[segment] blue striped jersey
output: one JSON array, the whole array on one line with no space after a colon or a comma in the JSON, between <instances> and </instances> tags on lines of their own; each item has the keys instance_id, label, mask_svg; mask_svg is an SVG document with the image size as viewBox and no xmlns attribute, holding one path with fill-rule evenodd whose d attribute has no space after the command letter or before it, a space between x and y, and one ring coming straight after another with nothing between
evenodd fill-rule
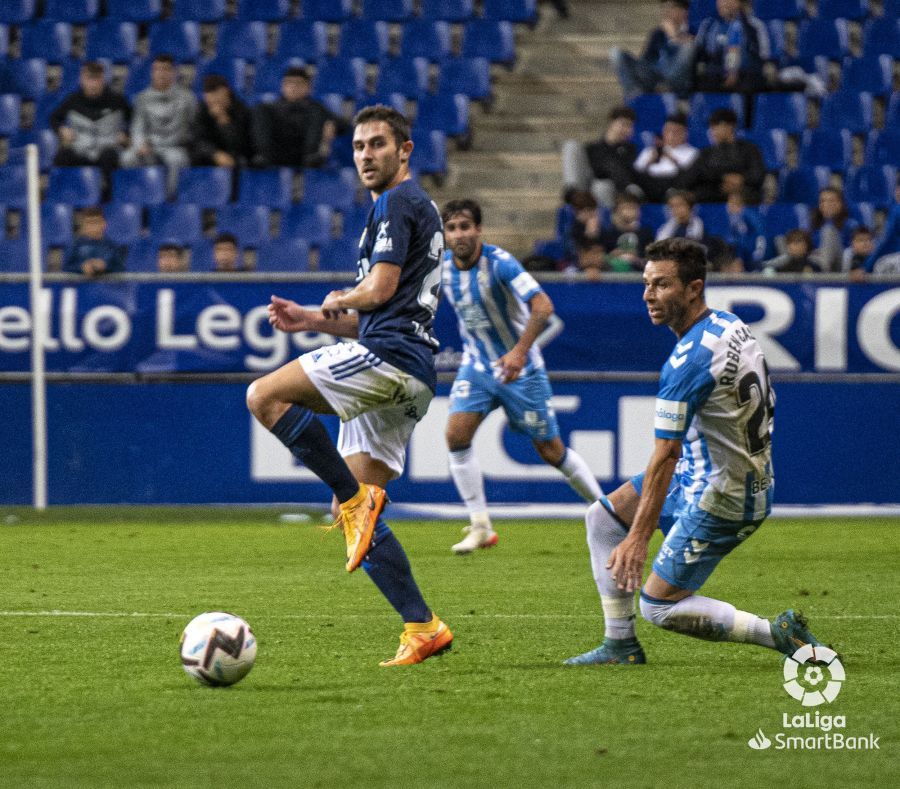
<instances>
[{"instance_id":1,"label":"blue striped jersey","mask_svg":"<svg viewBox=\"0 0 900 789\"><path fill-rule=\"evenodd\" d=\"M685 333L662 368L654 422L656 438L683 440L683 448L677 471L686 500L716 516L735 521L757 521L770 513L774 480L771 453L774 399L763 354L749 327L735 315L724 311L711 310Z\"/></svg>"},{"instance_id":2,"label":"blue striped jersey","mask_svg":"<svg viewBox=\"0 0 900 789\"><path fill-rule=\"evenodd\" d=\"M442 285L446 299L455 310L464 348L463 365L473 365L477 370L493 372L491 365L513 348L524 330L530 314L527 302L542 289L533 276L524 270L518 260L501 248L483 243L480 258L474 268L464 271L455 266L451 250L445 251L442 274ZM544 366L543 359L537 342L529 350L529 362L523 373Z\"/></svg>"}]
</instances>

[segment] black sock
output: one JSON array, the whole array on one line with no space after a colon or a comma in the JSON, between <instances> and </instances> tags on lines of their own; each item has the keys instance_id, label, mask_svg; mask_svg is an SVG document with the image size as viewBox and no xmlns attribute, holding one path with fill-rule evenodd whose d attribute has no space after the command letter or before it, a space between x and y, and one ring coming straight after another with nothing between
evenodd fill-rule
<instances>
[{"instance_id":1,"label":"black sock","mask_svg":"<svg viewBox=\"0 0 900 789\"><path fill-rule=\"evenodd\" d=\"M385 522L379 517L370 549L361 565L382 593L401 616L404 622L414 622L421 623L431 621L433 614L425 602L413 576L410 564L402 546Z\"/></svg>"}]
</instances>

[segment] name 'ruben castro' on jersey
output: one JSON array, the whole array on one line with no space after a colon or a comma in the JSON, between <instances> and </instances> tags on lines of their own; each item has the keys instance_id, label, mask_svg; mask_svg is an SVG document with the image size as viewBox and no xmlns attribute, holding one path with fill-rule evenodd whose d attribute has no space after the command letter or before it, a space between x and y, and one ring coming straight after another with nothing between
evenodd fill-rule
<instances>
[{"instance_id":1,"label":"name 'ruben castro' on jersey","mask_svg":"<svg viewBox=\"0 0 900 789\"><path fill-rule=\"evenodd\" d=\"M771 440L775 397L769 383L768 369L760 347L747 325L731 312L711 310L680 339L662 369L654 425L656 438L682 439L683 448L677 471L685 498L709 513L728 520L748 522L764 518L771 510L774 479L771 456Z\"/></svg>"},{"instance_id":2,"label":"name 'ruben castro' on jersey","mask_svg":"<svg viewBox=\"0 0 900 789\"><path fill-rule=\"evenodd\" d=\"M375 310L359 312L358 341L380 358L423 381L434 391L437 384L433 358L439 345L432 328L440 294L440 266L443 253L443 228L438 208L423 189L414 180L406 180L381 194L374 203L359 243L357 283L366 277L374 263L392 263L401 268L397 291L385 304Z\"/></svg>"}]
</instances>

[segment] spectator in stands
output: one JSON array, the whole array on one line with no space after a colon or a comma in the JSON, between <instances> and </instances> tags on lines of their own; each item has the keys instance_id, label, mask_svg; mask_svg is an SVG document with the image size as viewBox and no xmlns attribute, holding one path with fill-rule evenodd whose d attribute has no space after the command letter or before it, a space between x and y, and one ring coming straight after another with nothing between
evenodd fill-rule
<instances>
[{"instance_id":1,"label":"spectator in stands","mask_svg":"<svg viewBox=\"0 0 900 789\"><path fill-rule=\"evenodd\" d=\"M686 116L680 112L668 117L663 126L661 136L656 138L653 144L646 147L640 152L634 164L636 184L649 202L664 202L667 191L676 186L697 158L699 150L687 142L688 130Z\"/></svg>"},{"instance_id":2,"label":"spectator in stands","mask_svg":"<svg viewBox=\"0 0 900 789\"><path fill-rule=\"evenodd\" d=\"M810 234L801 229L794 229L785 234L785 242L786 252L763 263L763 272L770 275L784 273L821 273L821 266L811 257L812 245Z\"/></svg>"},{"instance_id":3,"label":"spectator in stands","mask_svg":"<svg viewBox=\"0 0 900 789\"><path fill-rule=\"evenodd\" d=\"M843 252L850 244L853 231L859 224L851 218L841 190L835 187L827 187L819 192L818 205L812 214L810 222L814 249L812 256L819 264L823 272L838 272L842 270Z\"/></svg>"},{"instance_id":4,"label":"spectator in stands","mask_svg":"<svg viewBox=\"0 0 900 789\"><path fill-rule=\"evenodd\" d=\"M174 194L178 179L179 170L189 165L188 147L195 121L197 102L192 92L176 84L176 70L173 58L167 54L159 54L152 60L150 86L138 93L135 100L131 126L131 147L125 151L122 157L122 165L128 167L145 166L162 163L168 168L168 189L170 196Z\"/></svg>"},{"instance_id":5,"label":"spectator in stands","mask_svg":"<svg viewBox=\"0 0 900 789\"><path fill-rule=\"evenodd\" d=\"M609 54L611 65L617 74L626 100L642 93L655 92L659 87L667 88L681 95L687 95L692 88L694 59L694 40L688 29L689 0L661 0L660 7L661 17L659 26L651 31L645 44L643 52L639 58L617 47L611 47Z\"/></svg>"},{"instance_id":6,"label":"spectator in stands","mask_svg":"<svg viewBox=\"0 0 900 789\"><path fill-rule=\"evenodd\" d=\"M243 272L249 270L245 264L241 250L238 245L237 237L230 233L219 233L214 239L212 248L213 252L214 272Z\"/></svg>"},{"instance_id":7,"label":"spectator in stands","mask_svg":"<svg viewBox=\"0 0 900 789\"><path fill-rule=\"evenodd\" d=\"M204 78L202 89L203 101L198 114L191 147L192 162L196 165L210 165L232 168L246 166L253 157L251 119L250 110L232 91L226 79L220 75L210 74Z\"/></svg>"},{"instance_id":8,"label":"spectator in stands","mask_svg":"<svg viewBox=\"0 0 900 789\"><path fill-rule=\"evenodd\" d=\"M164 243L159 246L157 254L157 268L160 273L181 273L189 271L189 263L185 249L180 245L172 243Z\"/></svg>"},{"instance_id":9,"label":"spectator in stands","mask_svg":"<svg viewBox=\"0 0 900 789\"><path fill-rule=\"evenodd\" d=\"M608 116L608 124L603 136L594 142L584 145L574 140L565 141L562 152L564 185L591 191L601 205L613 207L616 194L627 190L634 182L634 162L637 155L637 147L633 141L636 112L629 106L619 106L612 109Z\"/></svg>"},{"instance_id":10,"label":"spectator in stands","mask_svg":"<svg viewBox=\"0 0 900 789\"><path fill-rule=\"evenodd\" d=\"M761 199L763 182L766 172L762 153L754 143L737 138L737 115L731 108L719 108L710 113L709 126L712 145L701 150L693 164L682 179L682 187L694 192L698 202L724 202L730 193L743 193L748 204L757 205Z\"/></svg>"},{"instance_id":11,"label":"spectator in stands","mask_svg":"<svg viewBox=\"0 0 900 789\"><path fill-rule=\"evenodd\" d=\"M89 278L109 273L119 273L124 271L125 250L106 238L106 221L100 207L88 207L82 213L79 232L66 252L62 267L63 271L82 274Z\"/></svg>"},{"instance_id":12,"label":"spectator in stands","mask_svg":"<svg viewBox=\"0 0 900 789\"><path fill-rule=\"evenodd\" d=\"M50 115L50 125L59 137L59 146L53 162L56 166L99 166L103 171L107 189L111 171L119 166L121 153L128 143L127 131L131 116L131 109L126 99L106 85L104 67L100 62L86 62L81 67L79 75L79 89L66 96Z\"/></svg>"},{"instance_id":13,"label":"spectator in stands","mask_svg":"<svg viewBox=\"0 0 900 789\"><path fill-rule=\"evenodd\" d=\"M666 203L670 217L657 231L655 239L660 240L675 237L691 239L702 243L706 236L703 220L695 212L695 198L690 192L683 190L672 190L667 197Z\"/></svg>"},{"instance_id":14,"label":"spectator in stands","mask_svg":"<svg viewBox=\"0 0 900 789\"><path fill-rule=\"evenodd\" d=\"M320 167L326 163L330 154L332 141L336 135L347 130L348 126L345 121L332 113L322 104L310 97L310 78L306 68L290 66L284 74L281 83L281 97L275 101L258 104L253 113L254 137L257 152L253 163L261 166Z\"/></svg>"},{"instance_id":15,"label":"spectator in stands","mask_svg":"<svg viewBox=\"0 0 900 789\"><path fill-rule=\"evenodd\" d=\"M571 227L571 247L575 252L578 269L592 278L598 278L605 265L605 252L601 241L602 221L597 201L590 192L578 190L568 197L576 215Z\"/></svg>"},{"instance_id":16,"label":"spectator in stands","mask_svg":"<svg viewBox=\"0 0 900 789\"><path fill-rule=\"evenodd\" d=\"M869 228L863 225L859 225L853 230L850 245L844 252L842 262L842 270L847 273L850 280L856 282L866 281L866 263L874 250L875 246L873 233Z\"/></svg>"},{"instance_id":17,"label":"spectator in stands","mask_svg":"<svg viewBox=\"0 0 900 789\"><path fill-rule=\"evenodd\" d=\"M617 197L610 224L602 229L600 239L606 252L606 262L609 270L621 272L642 271L645 260L643 256L645 247L654 240L654 233L651 228L641 225L641 202L634 196L623 192Z\"/></svg>"},{"instance_id":18,"label":"spectator in stands","mask_svg":"<svg viewBox=\"0 0 900 789\"><path fill-rule=\"evenodd\" d=\"M900 174L898 174L894 193L894 202L890 209L885 221L882 233L876 244L875 248L866 263L866 271L878 274L900 274Z\"/></svg>"},{"instance_id":19,"label":"spectator in stands","mask_svg":"<svg viewBox=\"0 0 900 789\"><path fill-rule=\"evenodd\" d=\"M742 260L742 271L759 271L766 251L766 239L759 215L755 209L747 207L744 191L730 193L725 204L729 222L729 231L723 240L733 250L733 256Z\"/></svg>"}]
</instances>

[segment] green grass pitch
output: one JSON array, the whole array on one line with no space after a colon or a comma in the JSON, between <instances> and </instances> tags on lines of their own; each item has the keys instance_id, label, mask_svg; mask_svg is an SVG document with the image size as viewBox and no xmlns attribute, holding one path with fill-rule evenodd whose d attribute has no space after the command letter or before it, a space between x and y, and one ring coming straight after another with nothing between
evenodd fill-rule
<instances>
[{"instance_id":1,"label":"green grass pitch","mask_svg":"<svg viewBox=\"0 0 900 789\"><path fill-rule=\"evenodd\" d=\"M784 692L780 655L752 646L701 642L637 624L649 661L645 667L563 667L562 659L597 645L602 622L580 521L500 521L500 547L463 558L450 555L459 522L395 522L427 600L456 633L453 651L414 668L382 669L377 661L394 654L401 626L363 572L345 574L341 538L302 523L280 524L273 510L73 509L36 514L25 510L0 510L0 569L2 573L0 693L0 787L551 787L861 787L898 786L898 627L900 519L772 520L720 565L704 592L769 617L791 605L804 609L816 634L840 650L847 675L838 699L816 711L846 718L845 735L878 735L879 751L750 750L747 741L759 728L771 738L782 729L782 716L807 712ZM251 622L260 644L256 667L242 683L227 689L203 688L181 670L177 642L185 623L202 610L232 610Z\"/></svg>"}]
</instances>

